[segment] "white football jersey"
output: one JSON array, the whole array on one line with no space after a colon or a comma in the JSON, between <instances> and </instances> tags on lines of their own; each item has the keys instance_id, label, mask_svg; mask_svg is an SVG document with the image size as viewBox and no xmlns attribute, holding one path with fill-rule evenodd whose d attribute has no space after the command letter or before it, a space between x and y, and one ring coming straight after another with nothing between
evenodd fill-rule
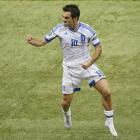
<instances>
[{"instance_id":1,"label":"white football jersey","mask_svg":"<svg viewBox=\"0 0 140 140\"><path fill-rule=\"evenodd\" d=\"M74 31L69 28L70 27L65 27L63 23L58 25L52 29L50 33L45 36L45 40L48 42L52 41L54 38L59 37L61 43L61 47L63 52L63 63L69 65L75 65L80 64L85 61L89 59L90 57L88 46L90 42L95 48L99 43L100 45L100 40L96 37L96 33L94 29L88 25L84 23L80 22L79 23L79 27Z\"/></svg>"}]
</instances>

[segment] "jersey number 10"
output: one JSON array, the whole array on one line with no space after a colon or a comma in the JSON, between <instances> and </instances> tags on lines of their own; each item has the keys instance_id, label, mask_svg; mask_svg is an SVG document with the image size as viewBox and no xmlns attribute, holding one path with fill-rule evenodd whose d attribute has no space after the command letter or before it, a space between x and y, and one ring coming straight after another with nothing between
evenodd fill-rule
<instances>
[{"instance_id":1,"label":"jersey number 10","mask_svg":"<svg viewBox=\"0 0 140 140\"><path fill-rule=\"evenodd\" d=\"M78 45L78 40L72 39L71 40L71 46L73 47Z\"/></svg>"}]
</instances>

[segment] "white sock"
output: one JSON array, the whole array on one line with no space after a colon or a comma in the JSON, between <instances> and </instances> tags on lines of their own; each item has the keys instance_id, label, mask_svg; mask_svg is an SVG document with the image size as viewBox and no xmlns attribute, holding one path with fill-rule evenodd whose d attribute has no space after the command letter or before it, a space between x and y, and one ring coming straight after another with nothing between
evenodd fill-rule
<instances>
[{"instance_id":1,"label":"white sock","mask_svg":"<svg viewBox=\"0 0 140 140\"><path fill-rule=\"evenodd\" d=\"M71 116L71 111L69 107L69 109L66 113L63 109L62 107L62 112L63 112L65 116Z\"/></svg>"},{"instance_id":2,"label":"white sock","mask_svg":"<svg viewBox=\"0 0 140 140\"><path fill-rule=\"evenodd\" d=\"M108 121L113 121L113 119L114 111L112 110L108 111L104 110L104 113L106 117L107 122Z\"/></svg>"}]
</instances>

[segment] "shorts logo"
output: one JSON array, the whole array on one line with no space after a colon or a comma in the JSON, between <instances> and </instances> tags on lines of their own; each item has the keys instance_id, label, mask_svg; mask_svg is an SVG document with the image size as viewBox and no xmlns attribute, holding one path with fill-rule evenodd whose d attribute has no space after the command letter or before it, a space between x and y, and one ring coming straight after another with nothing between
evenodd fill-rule
<instances>
[{"instance_id":1,"label":"shorts logo","mask_svg":"<svg viewBox=\"0 0 140 140\"><path fill-rule=\"evenodd\" d=\"M104 73L100 70L96 71L96 72L100 78L101 77L104 76Z\"/></svg>"}]
</instances>

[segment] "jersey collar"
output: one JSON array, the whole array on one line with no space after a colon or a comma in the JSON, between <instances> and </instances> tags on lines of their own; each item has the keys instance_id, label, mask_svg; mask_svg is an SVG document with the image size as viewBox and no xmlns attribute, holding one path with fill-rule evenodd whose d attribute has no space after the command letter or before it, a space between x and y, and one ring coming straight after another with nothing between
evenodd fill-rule
<instances>
[{"instance_id":1,"label":"jersey collar","mask_svg":"<svg viewBox=\"0 0 140 140\"><path fill-rule=\"evenodd\" d=\"M76 32L80 27L81 24L78 20L78 27L75 29L74 30L69 27L67 28L73 32Z\"/></svg>"}]
</instances>

